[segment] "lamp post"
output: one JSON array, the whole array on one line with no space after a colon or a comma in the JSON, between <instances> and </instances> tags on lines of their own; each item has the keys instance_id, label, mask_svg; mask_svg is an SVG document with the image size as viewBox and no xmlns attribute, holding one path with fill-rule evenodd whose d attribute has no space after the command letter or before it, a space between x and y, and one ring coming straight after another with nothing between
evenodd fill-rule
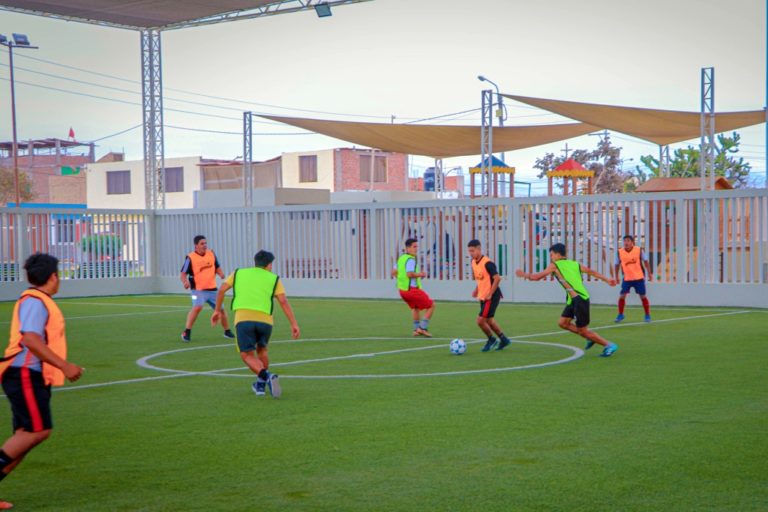
<instances>
[{"instance_id":1,"label":"lamp post","mask_svg":"<svg viewBox=\"0 0 768 512\"><path fill-rule=\"evenodd\" d=\"M500 127L503 128L504 125L503 120L503 102L498 85L494 82L483 75L478 75L477 79L483 82L487 82L493 85L496 90L498 108L497 115ZM506 164L505 157L505 153L501 151L501 161Z\"/></svg>"},{"instance_id":2,"label":"lamp post","mask_svg":"<svg viewBox=\"0 0 768 512\"><path fill-rule=\"evenodd\" d=\"M498 106L497 117L499 121L499 126L502 127L504 126L503 119L503 102L502 97L500 94L500 90L497 84L486 77L482 75L478 75L478 80L492 84L496 90ZM505 164L505 155L503 151L501 154L501 159Z\"/></svg>"},{"instance_id":3,"label":"lamp post","mask_svg":"<svg viewBox=\"0 0 768 512\"><path fill-rule=\"evenodd\" d=\"M9 59L11 98L12 132L13 141L12 144L16 207L20 207L21 203L20 192L20 185L18 163L18 150L16 120L15 97L13 54L13 48L36 49L39 47L31 46L26 35L13 32L11 41L4 35L0 34L0 45L8 47L9 53Z\"/></svg>"}]
</instances>

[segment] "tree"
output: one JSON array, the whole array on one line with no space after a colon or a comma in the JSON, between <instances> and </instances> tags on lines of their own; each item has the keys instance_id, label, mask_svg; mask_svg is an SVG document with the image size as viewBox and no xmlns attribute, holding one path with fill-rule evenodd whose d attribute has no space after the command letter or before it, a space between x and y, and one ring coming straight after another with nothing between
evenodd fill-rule
<instances>
[{"instance_id":1,"label":"tree","mask_svg":"<svg viewBox=\"0 0 768 512\"><path fill-rule=\"evenodd\" d=\"M751 165L744 161L743 157L736 157L740 144L740 135L734 131L730 137L723 134L718 134L715 149L714 169L716 176L723 176L736 188L742 188L749 185L749 174L751 170ZM700 177L701 159L700 149L689 145L687 148L675 150L669 166L669 177ZM644 155L640 159L645 168L637 166L627 181L626 191L632 191L649 179L661 176L661 172L659 160L651 155Z\"/></svg>"},{"instance_id":2,"label":"tree","mask_svg":"<svg viewBox=\"0 0 768 512\"><path fill-rule=\"evenodd\" d=\"M10 202L16 202L14 171L12 169L4 168L0 168L0 203L6 205ZM35 198L32 181L24 171L19 171L19 178L20 198L22 202L28 202Z\"/></svg>"},{"instance_id":3,"label":"tree","mask_svg":"<svg viewBox=\"0 0 768 512\"><path fill-rule=\"evenodd\" d=\"M594 181L595 185L594 193L609 193L622 192L627 176L621 169L622 160L621 155L622 148L611 145L610 136L606 135L599 140L596 149L590 151L581 149L575 151L569 156L586 168L595 172ZM546 172L554 169L567 159L561 155L557 157L552 153L547 153L544 157L537 159L533 167L540 170L539 178L546 178Z\"/></svg>"}]
</instances>

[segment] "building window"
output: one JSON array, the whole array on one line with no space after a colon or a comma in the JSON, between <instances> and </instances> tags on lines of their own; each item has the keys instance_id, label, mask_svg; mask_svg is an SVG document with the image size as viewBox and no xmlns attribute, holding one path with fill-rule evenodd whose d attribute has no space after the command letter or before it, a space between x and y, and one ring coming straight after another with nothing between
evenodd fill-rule
<instances>
[{"instance_id":1,"label":"building window","mask_svg":"<svg viewBox=\"0 0 768 512\"><path fill-rule=\"evenodd\" d=\"M304 156L299 156L299 182L304 183L317 182L317 155L306 155Z\"/></svg>"},{"instance_id":2,"label":"building window","mask_svg":"<svg viewBox=\"0 0 768 512\"><path fill-rule=\"evenodd\" d=\"M107 195L120 194L131 194L131 188L130 173L129 169L124 171L107 171Z\"/></svg>"},{"instance_id":3,"label":"building window","mask_svg":"<svg viewBox=\"0 0 768 512\"><path fill-rule=\"evenodd\" d=\"M172 168L165 168L165 192L184 192L184 175L182 167L174 167Z\"/></svg>"},{"instance_id":4,"label":"building window","mask_svg":"<svg viewBox=\"0 0 768 512\"><path fill-rule=\"evenodd\" d=\"M374 161L373 178L373 183L387 183L387 158L384 156L376 156ZM371 171L371 155L359 155L360 175L360 181L363 183L370 183L371 179L370 173Z\"/></svg>"}]
</instances>

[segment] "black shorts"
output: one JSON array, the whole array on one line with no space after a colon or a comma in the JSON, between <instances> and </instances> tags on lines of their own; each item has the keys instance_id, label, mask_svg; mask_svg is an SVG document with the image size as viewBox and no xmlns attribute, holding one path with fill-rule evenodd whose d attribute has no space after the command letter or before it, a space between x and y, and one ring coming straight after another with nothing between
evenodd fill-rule
<instances>
[{"instance_id":1,"label":"black shorts","mask_svg":"<svg viewBox=\"0 0 768 512\"><path fill-rule=\"evenodd\" d=\"M478 316L484 318L492 318L495 316L495 312L500 302L502 297L502 293L498 292L494 293L491 299L486 301L480 301L480 310Z\"/></svg>"},{"instance_id":2,"label":"black shorts","mask_svg":"<svg viewBox=\"0 0 768 512\"><path fill-rule=\"evenodd\" d=\"M566 306L561 315L561 317L571 318L571 319L575 318L575 323L577 327L585 327L589 325L590 321L590 304L588 299L584 299L578 295L577 297L573 298L571 303Z\"/></svg>"},{"instance_id":3,"label":"black shorts","mask_svg":"<svg viewBox=\"0 0 768 512\"><path fill-rule=\"evenodd\" d=\"M272 331L273 326L267 323L251 321L241 321L236 324L236 328L237 342L240 352L250 352L256 350L257 347L267 347Z\"/></svg>"},{"instance_id":4,"label":"black shorts","mask_svg":"<svg viewBox=\"0 0 768 512\"><path fill-rule=\"evenodd\" d=\"M41 372L24 368L8 367L2 375L2 388L11 405L13 420L13 430L23 429L28 432L38 432L53 428L50 405L51 387L45 384Z\"/></svg>"}]
</instances>

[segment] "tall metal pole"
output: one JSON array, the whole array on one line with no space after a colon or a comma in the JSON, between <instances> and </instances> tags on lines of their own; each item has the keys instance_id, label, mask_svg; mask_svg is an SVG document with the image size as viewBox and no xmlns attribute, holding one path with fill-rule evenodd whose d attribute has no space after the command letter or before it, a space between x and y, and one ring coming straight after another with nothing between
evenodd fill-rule
<instances>
[{"instance_id":1,"label":"tall metal pole","mask_svg":"<svg viewBox=\"0 0 768 512\"><path fill-rule=\"evenodd\" d=\"M700 151L700 181L702 190L713 190L715 181L714 160L715 117L714 96L715 92L714 85L714 68L710 67L701 69L701 104L700 127L701 134Z\"/></svg>"},{"instance_id":2,"label":"tall metal pole","mask_svg":"<svg viewBox=\"0 0 768 512\"><path fill-rule=\"evenodd\" d=\"M16 207L20 207L20 180L18 164L18 154L17 131L16 120L15 97L14 75L13 54L13 44L9 42L8 46L9 52L10 79L11 93L12 132L12 145L13 159L14 175L15 199Z\"/></svg>"},{"instance_id":3,"label":"tall metal pole","mask_svg":"<svg viewBox=\"0 0 768 512\"><path fill-rule=\"evenodd\" d=\"M490 197L490 178L492 170L492 165L493 143L492 139L493 121L493 90L483 90L481 93L482 104L481 111L482 115L481 136L481 197Z\"/></svg>"},{"instance_id":4,"label":"tall metal pole","mask_svg":"<svg viewBox=\"0 0 768 512\"><path fill-rule=\"evenodd\" d=\"M243 175L244 207L251 207L253 199L253 169L252 165L253 161L252 118L252 113L249 111L243 113Z\"/></svg>"},{"instance_id":5,"label":"tall metal pole","mask_svg":"<svg viewBox=\"0 0 768 512\"><path fill-rule=\"evenodd\" d=\"M146 29L141 31L142 69L142 96L143 118L144 154L146 206L149 209L165 209L164 133L163 122L162 64L161 33L159 29Z\"/></svg>"}]
</instances>

